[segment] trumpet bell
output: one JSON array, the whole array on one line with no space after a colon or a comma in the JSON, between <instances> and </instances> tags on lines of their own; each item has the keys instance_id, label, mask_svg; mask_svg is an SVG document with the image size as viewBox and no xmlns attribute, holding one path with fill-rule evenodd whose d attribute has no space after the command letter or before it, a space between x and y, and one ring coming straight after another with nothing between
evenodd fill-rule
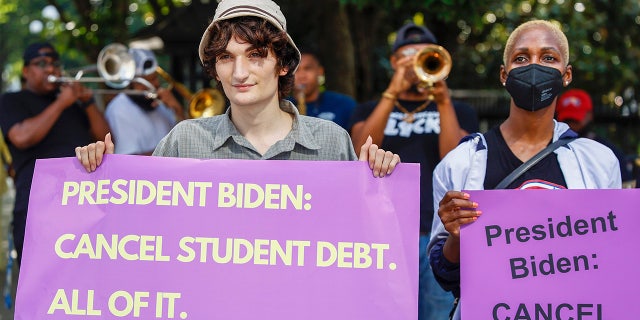
<instances>
[{"instance_id":1,"label":"trumpet bell","mask_svg":"<svg viewBox=\"0 0 640 320\"><path fill-rule=\"evenodd\" d=\"M100 52L98 57L97 68L99 73L104 79L106 84L115 89L122 89L128 86L135 77L135 61L125 45L118 43L113 43L104 47Z\"/></svg>"},{"instance_id":2,"label":"trumpet bell","mask_svg":"<svg viewBox=\"0 0 640 320\"><path fill-rule=\"evenodd\" d=\"M430 44L421 50L415 55L414 66L414 71L421 82L425 83L429 86L431 86L436 82L446 79L451 69L452 61L450 54L446 49L438 45Z\"/></svg>"},{"instance_id":3,"label":"trumpet bell","mask_svg":"<svg viewBox=\"0 0 640 320\"><path fill-rule=\"evenodd\" d=\"M225 110L225 101L223 96L220 91L212 88L206 88L198 91L192 96L189 105L189 114L190 118L196 118L209 117L222 114Z\"/></svg>"}]
</instances>

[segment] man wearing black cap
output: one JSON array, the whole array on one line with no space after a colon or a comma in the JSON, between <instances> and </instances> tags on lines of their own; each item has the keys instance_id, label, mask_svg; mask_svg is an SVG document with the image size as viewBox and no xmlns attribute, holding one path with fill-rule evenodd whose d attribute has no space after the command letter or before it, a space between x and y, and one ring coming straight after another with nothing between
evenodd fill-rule
<instances>
[{"instance_id":1,"label":"man wearing black cap","mask_svg":"<svg viewBox=\"0 0 640 320\"><path fill-rule=\"evenodd\" d=\"M386 150L398 153L404 162L421 163L420 252L419 320L446 319L452 306L453 296L442 290L435 280L429 265L426 249L430 234L433 215L432 172L440 159L456 146L467 133L478 131L476 112L468 105L452 101L445 80L438 81L431 87L423 85L413 70L415 55L430 44L438 44L435 36L425 27L409 23L398 30L390 59L394 74L389 85L379 101L367 102L357 107L352 118L351 132L354 145L362 144L369 135L373 138L373 142Z\"/></svg>"},{"instance_id":2,"label":"man wearing black cap","mask_svg":"<svg viewBox=\"0 0 640 320\"><path fill-rule=\"evenodd\" d=\"M58 54L50 43L34 43L27 47L23 56L24 63L22 74L25 81L22 91L3 94L0 98L0 125L13 159L16 193L13 215L13 231L15 246L18 253L18 264L21 260L29 195L36 159L74 156L74 146L84 145L106 134L110 130L100 110L95 106L91 91L79 83L68 83L62 84L50 82L47 78L51 75L58 77L61 75L61 66Z\"/></svg>"}]
</instances>

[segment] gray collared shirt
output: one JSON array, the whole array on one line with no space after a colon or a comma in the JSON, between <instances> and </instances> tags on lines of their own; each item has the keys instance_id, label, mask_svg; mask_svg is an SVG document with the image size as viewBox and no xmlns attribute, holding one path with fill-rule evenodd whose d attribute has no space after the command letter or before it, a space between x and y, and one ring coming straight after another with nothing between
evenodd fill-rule
<instances>
[{"instance_id":1,"label":"gray collared shirt","mask_svg":"<svg viewBox=\"0 0 640 320\"><path fill-rule=\"evenodd\" d=\"M160 141L152 155L156 156L207 159L262 159L285 160L357 160L350 137L346 130L332 122L317 118L299 115L293 104L286 100L281 100L280 108L284 111L294 115L293 128L285 138L277 142L268 149L262 156L247 139L239 133L230 118L230 108L222 115L206 118L193 119L181 121Z\"/></svg>"}]
</instances>

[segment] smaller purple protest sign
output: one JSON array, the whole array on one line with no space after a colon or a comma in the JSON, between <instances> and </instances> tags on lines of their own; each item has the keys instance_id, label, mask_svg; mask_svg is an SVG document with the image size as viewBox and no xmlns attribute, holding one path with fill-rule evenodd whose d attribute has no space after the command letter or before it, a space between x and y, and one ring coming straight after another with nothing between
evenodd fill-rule
<instances>
[{"instance_id":1,"label":"smaller purple protest sign","mask_svg":"<svg viewBox=\"0 0 640 320\"><path fill-rule=\"evenodd\" d=\"M640 260L640 233L638 229L640 217L637 213L640 202L640 189L624 189L620 190L509 190L469 191L472 200L478 203L482 214L479 219L461 230L461 319L635 319L640 312L640 305L633 301L640 296L640 275L637 271Z\"/></svg>"},{"instance_id":2,"label":"smaller purple protest sign","mask_svg":"<svg viewBox=\"0 0 640 320\"><path fill-rule=\"evenodd\" d=\"M419 220L419 165L401 163L390 177L374 178L366 163L354 161L285 161L205 160L108 155L98 171L89 174L72 158L37 160L30 200L23 259L18 286L15 319L125 318L158 319L381 319L417 319L418 232Z\"/></svg>"}]
</instances>

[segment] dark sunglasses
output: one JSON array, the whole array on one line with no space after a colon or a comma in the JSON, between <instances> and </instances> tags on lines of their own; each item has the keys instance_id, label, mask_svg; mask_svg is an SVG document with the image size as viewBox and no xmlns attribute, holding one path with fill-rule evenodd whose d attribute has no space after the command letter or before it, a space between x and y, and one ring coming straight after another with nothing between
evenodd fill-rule
<instances>
[{"instance_id":1,"label":"dark sunglasses","mask_svg":"<svg viewBox=\"0 0 640 320\"><path fill-rule=\"evenodd\" d=\"M55 61L50 62L45 60L40 60L38 61L29 63L29 65L34 65L40 68L41 69L45 69L50 66L56 69L60 68L62 66L61 62L57 60Z\"/></svg>"}]
</instances>

